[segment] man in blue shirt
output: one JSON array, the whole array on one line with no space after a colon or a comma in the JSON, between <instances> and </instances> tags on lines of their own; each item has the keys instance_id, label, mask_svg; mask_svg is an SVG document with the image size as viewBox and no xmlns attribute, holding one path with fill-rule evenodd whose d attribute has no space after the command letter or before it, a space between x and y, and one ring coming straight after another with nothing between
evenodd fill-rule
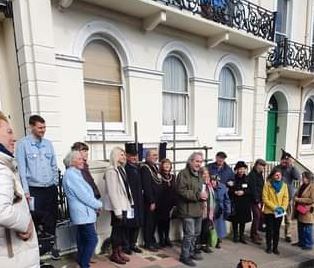
<instances>
[{"instance_id":1,"label":"man in blue shirt","mask_svg":"<svg viewBox=\"0 0 314 268\"><path fill-rule=\"evenodd\" d=\"M39 237L44 236L55 235L56 224L58 208L58 192L57 188L58 180L58 172L54 150L51 142L44 138L46 130L45 120L40 115L32 115L29 119L31 134L20 140L17 146L16 156L19 172L26 197L29 203L33 218Z\"/></svg>"},{"instance_id":2,"label":"man in blue shirt","mask_svg":"<svg viewBox=\"0 0 314 268\"><path fill-rule=\"evenodd\" d=\"M219 151L221 152L217 152L215 162L208 164L207 167L211 175L215 176L218 175L220 179L220 182L226 185L227 182L233 180L234 180L234 174L231 168L225 161L225 160L227 157L226 153Z\"/></svg>"}]
</instances>

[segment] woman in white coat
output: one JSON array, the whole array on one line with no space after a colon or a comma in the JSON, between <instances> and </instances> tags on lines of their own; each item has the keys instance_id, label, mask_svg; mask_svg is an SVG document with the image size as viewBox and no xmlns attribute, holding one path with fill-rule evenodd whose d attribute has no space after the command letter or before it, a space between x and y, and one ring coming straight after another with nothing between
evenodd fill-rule
<instances>
[{"instance_id":1,"label":"woman in white coat","mask_svg":"<svg viewBox=\"0 0 314 268\"><path fill-rule=\"evenodd\" d=\"M7 268L11 267L22 268L35 268L40 267L39 252L37 238L27 202L18 176L13 154L15 141L12 128L4 114L0 111L0 197L0 267Z\"/></svg>"},{"instance_id":2,"label":"woman in white coat","mask_svg":"<svg viewBox=\"0 0 314 268\"><path fill-rule=\"evenodd\" d=\"M104 205L105 209L111 212L111 220L112 230L111 234L112 254L110 260L119 264L125 264L130 260L122 251L122 247L125 243L126 239L127 225L127 218L132 218L133 200L128 180L124 166L126 162L126 158L124 150L116 146L111 152L110 159L110 166L106 169L104 178L105 182Z\"/></svg>"}]
</instances>

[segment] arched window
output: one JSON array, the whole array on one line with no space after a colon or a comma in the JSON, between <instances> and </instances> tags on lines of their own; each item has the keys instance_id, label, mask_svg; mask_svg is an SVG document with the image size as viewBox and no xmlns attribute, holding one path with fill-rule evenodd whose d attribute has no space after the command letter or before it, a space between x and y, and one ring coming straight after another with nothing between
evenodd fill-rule
<instances>
[{"instance_id":1,"label":"arched window","mask_svg":"<svg viewBox=\"0 0 314 268\"><path fill-rule=\"evenodd\" d=\"M188 89L188 79L186 70L184 65L182 61L175 55L171 55L166 58L163 64L163 71L164 75L163 80L163 124L165 132L171 131L171 127L173 124L173 120L176 120L176 124L178 127L177 131L187 132L188 118L188 96L189 98Z\"/></svg>"},{"instance_id":2,"label":"arched window","mask_svg":"<svg viewBox=\"0 0 314 268\"><path fill-rule=\"evenodd\" d=\"M122 123L123 119L121 102L122 96L122 77L121 66L119 58L112 46L102 40L96 40L89 43L86 47L83 54L84 60L84 80L85 96L86 118L88 123L101 123L101 112L104 112L104 122L109 123L105 126L115 125L118 129L120 128L118 123Z\"/></svg>"},{"instance_id":3,"label":"arched window","mask_svg":"<svg viewBox=\"0 0 314 268\"><path fill-rule=\"evenodd\" d=\"M302 144L311 144L313 139L313 133L314 115L314 104L312 99L308 99L305 106L305 110L303 122L303 129L302 140Z\"/></svg>"},{"instance_id":4,"label":"arched window","mask_svg":"<svg viewBox=\"0 0 314 268\"><path fill-rule=\"evenodd\" d=\"M236 122L237 100L237 88L235 76L230 68L226 66L222 68L219 78L220 83L219 87L218 98L218 127L222 129L226 130L226 132L235 132L236 128Z\"/></svg>"}]
</instances>

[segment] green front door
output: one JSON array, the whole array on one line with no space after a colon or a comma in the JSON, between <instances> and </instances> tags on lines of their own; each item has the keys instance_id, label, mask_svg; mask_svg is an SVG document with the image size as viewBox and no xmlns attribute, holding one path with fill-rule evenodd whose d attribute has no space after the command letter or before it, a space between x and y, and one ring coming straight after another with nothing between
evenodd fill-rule
<instances>
[{"instance_id":1,"label":"green front door","mask_svg":"<svg viewBox=\"0 0 314 268\"><path fill-rule=\"evenodd\" d=\"M266 153L266 160L269 161L275 161L276 159L276 153L277 133L277 121L278 115L277 117L278 109L276 98L272 97L269 103L269 107L270 109L268 112L267 136Z\"/></svg>"}]
</instances>

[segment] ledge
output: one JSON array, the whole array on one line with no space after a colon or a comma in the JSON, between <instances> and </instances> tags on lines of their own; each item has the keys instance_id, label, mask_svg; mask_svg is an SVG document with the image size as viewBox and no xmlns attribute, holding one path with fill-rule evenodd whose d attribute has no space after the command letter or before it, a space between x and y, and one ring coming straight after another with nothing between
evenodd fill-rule
<instances>
[{"instance_id":1,"label":"ledge","mask_svg":"<svg viewBox=\"0 0 314 268\"><path fill-rule=\"evenodd\" d=\"M314 149L303 149L305 150L301 150L299 154L301 156L313 156L314 154Z\"/></svg>"},{"instance_id":2,"label":"ledge","mask_svg":"<svg viewBox=\"0 0 314 268\"><path fill-rule=\"evenodd\" d=\"M217 137L216 135L216 140L219 141L242 141L243 139L243 137L242 136L234 135L218 135Z\"/></svg>"},{"instance_id":3,"label":"ledge","mask_svg":"<svg viewBox=\"0 0 314 268\"><path fill-rule=\"evenodd\" d=\"M176 137L176 142L195 142L199 139L195 136L194 136L187 134L183 134L177 134ZM172 142L173 140L173 134L170 133L166 134L164 133L161 137L161 141Z\"/></svg>"},{"instance_id":4,"label":"ledge","mask_svg":"<svg viewBox=\"0 0 314 268\"><path fill-rule=\"evenodd\" d=\"M106 133L106 142L130 142L134 141L134 138L131 136L126 134L120 133L112 134L114 133ZM102 135L100 134L97 134L93 135L89 135L85 136L85 142L94 143L102 143Z\"/></svg>"}]
</instances>

